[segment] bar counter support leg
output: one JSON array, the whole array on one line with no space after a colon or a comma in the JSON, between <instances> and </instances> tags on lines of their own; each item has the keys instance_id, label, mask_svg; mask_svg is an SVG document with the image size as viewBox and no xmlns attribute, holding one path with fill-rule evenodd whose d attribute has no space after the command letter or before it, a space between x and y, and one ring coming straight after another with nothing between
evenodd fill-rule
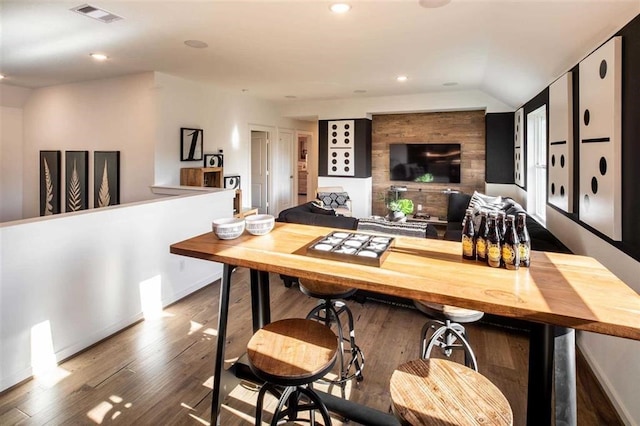
<instances>
[{"instance_id":1,"label":"bar counter support leg","mask_svg":"<svg viewBox=\"0 0 640 426\"><path fill-rule=\"evenodd\" d=\"M575 348L575 330L573 329L556 326L554 329L554 379L555 401L555 426L577 426L577 418L576 373Z\"/></svg>"},{"instance_id":2,"label":"bar counter support leg","mask_svg":"<svg viewBox=\"0 0 640 426\"><path fill-rule=\"evenodd\" d=\"M226 342L226 338L230 292L231 274L234 267L225 263L223 266L223 276L221 281L218 320L218 331L216 349L216 355L214 368L212 398L211 415L211 425L220 425L220 413L221 403L224 397L221 393L222 389L221 381L223 373L223 366Z\"/></svg>"},{"instance_id":3,"label":"bar counter support leg","mask_svg":"<svg viewBox=\"0 0 640 426\"><path fill-rule=\"evenodd\" d=\"M250 272L250 280L252 312L252 320L254 333L266 325L270 323L270 311L269 276L268 272L251 269Z\"/></svg>"},{"instance_id":4,"label":"bar counter support leg","mask_svg":"<svg viewBox=\"0 0 640 426\"><path fill-rule=\"evenodd\" d=\"M553 375L554 335L553 325L533 323L531 329L530 337L528 383L527 408L527 426L552 425L552 397Z\"/></svg>"}]
</instances>

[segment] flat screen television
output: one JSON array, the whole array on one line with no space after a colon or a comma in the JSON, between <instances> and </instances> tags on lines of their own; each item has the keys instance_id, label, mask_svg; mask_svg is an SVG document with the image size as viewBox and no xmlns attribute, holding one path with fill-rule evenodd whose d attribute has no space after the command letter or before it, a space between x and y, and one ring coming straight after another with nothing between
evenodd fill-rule
<instances>
[{"instance_id":1,"label":"flat screen television","mask_svg":"<svg viewBox=\"0 0 640 426\"><path fill-rule=\"evenodd\" d=\"M456 143L436 144L407 144L398 143L389 145L390 159L390 181L406 181L422 183L460 183L461 145Z\"/></svg>"}]
</instances>

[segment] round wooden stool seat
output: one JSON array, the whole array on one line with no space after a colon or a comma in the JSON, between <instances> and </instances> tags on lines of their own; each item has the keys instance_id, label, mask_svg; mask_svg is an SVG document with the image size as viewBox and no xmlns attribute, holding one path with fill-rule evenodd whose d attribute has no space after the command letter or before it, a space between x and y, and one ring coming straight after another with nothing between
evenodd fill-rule
<instances>
[{"instance_id":1,"label":"round wooden stool seat","mask_svg":"<svg viewBox=\"0 0 640 426\"><path fill-rule=\"evenodd\" d=\"M308 296L320 299L343 299L351 296L356 292L356 288L351 288L338 285L310 279L299 279L299 286L301 291Z\"/></svg>"},{"instance_id":2,"label":"round wooden stool seat","mask_svg":"<svg viewBox=\"0 0 640 426\"><path fill-rule=\"evenodd\" d=\"M310 383L322 377L331 370L337 359L338 346L337 337L328 327L315 321L294 318L277 321L269 324L255 333L250 340L247 347L247 353L250 367L257 376L265 381L284 386L296 386Z\"/></svg>"},{"instance_id":3,"label":"round wooden stool seat","mask_svg":"<svg viewBox=\"0 0 640 426\"><path fill-rule=\"evenodd\" d=\"M390 385L393 412L403 424L415 426L424 425L513 425L513 413L507 400L498 388L485 377L473 370L451 361L440 359L420 359L407 362L396 369L392 375Z\"/></svg>"},{"instance_id":4,"label":"round wooden stool seat","mask_svg":"<svg viewBox=\"0 0 640 426\"><path fill-rule=\"evenodd\" d=\"M468 323L480 320L484 314L483 312L447 305L430 302L426 302L414 300L414 304L417 309L428 316L442 320L448 320L457 323Z\"/></svg>"}]
</instances>

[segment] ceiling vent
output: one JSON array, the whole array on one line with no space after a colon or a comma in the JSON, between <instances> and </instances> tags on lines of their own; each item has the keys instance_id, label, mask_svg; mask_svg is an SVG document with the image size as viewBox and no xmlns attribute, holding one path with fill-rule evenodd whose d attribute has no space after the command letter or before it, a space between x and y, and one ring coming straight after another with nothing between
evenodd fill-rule
<instances>
[{"instance_id":1,"label":"ceiling vent","mask_svg":"<svg viewBox=\"0 0 640 426\"><path fill-rule=\"evenodd\" d=\"M100 21L104 23L109 23L123 19L122 17L116 15L102 9L86 4L79 6L69 9L80 14Z\"/></svg>"}]
</instances>

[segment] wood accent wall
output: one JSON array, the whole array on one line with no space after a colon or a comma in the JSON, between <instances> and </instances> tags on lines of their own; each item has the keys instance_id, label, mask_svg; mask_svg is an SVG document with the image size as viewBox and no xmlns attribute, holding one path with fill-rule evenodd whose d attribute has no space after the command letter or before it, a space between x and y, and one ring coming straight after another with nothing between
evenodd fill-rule
<instances>
[{"instance_id":1,"label":"wood accent wall","mask_svg":"<svg viewBox=\"0 0 640 426\"><path fill-rule=\"evenodd\" d=\"M439 192L448 188L471 194L475 190L483 193L485 182L485 110L474 111L374 115L372 121L372 182L373 198L372 213L376 215L387 215L385 197L390 185L405 185L411 189L422 189L421 192L408 191L407 198L413 199L414 205L423 204L423 211L433 216L446 217L448 195ZM389 171L389 145L393 143L460 143L462 151L461 156L461 184L418 183L391 181Z\"/></svg>"}]
</instances>

